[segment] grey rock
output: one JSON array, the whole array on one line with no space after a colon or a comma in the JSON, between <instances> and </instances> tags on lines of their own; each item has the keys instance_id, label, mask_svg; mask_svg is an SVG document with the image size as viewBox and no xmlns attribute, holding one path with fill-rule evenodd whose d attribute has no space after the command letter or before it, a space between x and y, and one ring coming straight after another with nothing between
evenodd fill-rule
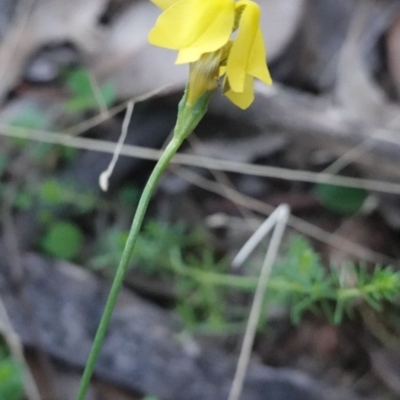
<instances>
[{"instance_id":1,"label":"grey rock","mask_svg":"<svg viewBox=\"0 0 400 400\"><path fill-rule=\"evenodd\" d=\"M301 26L297 34L273 70L273 75L276 80L283 80L300 87L318 91L326 91L332 89L335 81L337 65L340 51L345 40L354 7L354 0L313 0L307 2Z\"/></svg>"},{"instance_id":2,"label":"grey rock","mask_svg":"<svg viewBox=\"0 0 400 400\"><path fill-rule=\"evenodd\" d=\"M7 29L0 43L0 52L2 59L0 65L0 101L3 101L7 94L18 82L25 69L30 58L42 47L54 43L73 43L85 57L89 58L101 45L102 31L98 26L97 22L106 5L106 0L67 1L61 0L29 0L22 11L29 12L28 18L24 15L16 17L13 23L13 29Z\"/></svg>"},{"instance_id":3,"label":"grey rock","mask_svg":"<svg viewBox=\"0 0 400 400\"><path fill-rule=\"evenodd\" d=\"M187 400L220 400L226 398L237 360L212 346L188 341L181 335L182 327L176 316L139 298L130 292L123 290L116 308L97 363L96 375L130 389L157 396L162 399ZM23 260L27 277L25 284L26 294L32 307L42 345L52 356L76 366L83 367L107 296L109 286L82 269L64 262L48 262L33 254L28 254ZM249 400L311 400L356 399L350 393L335 393L303 374L292 370L271 368L254 363L250 366L242 398ZM0 291L14 327L25 345L33 344L34 340L26 309L19 303L3 264L0 268Z\"/></svg>"},{"instance_id":4,"label":"grey rock","mask_svg":"<svg viewBox=\"0 0 400 400\"><path fill-rule=\"evenodd\" d=\"M0 0L0 37L1 39L4 35L9 26L16 7L19 1L15 0Z\"/></svg>"},{"instance_id":5,"label":"grey rock","mask_svg":"<svg viewBox=\"0 0 400 400\"><path fill-rule=\"evenodd\" d=\"M79 57L78 52L69 46L61 45L57 45L44 48L37 52L28 63L23 77L27 80L33 83L48 83L53 81L60 77L62 69L63 68L79 63Z\"/></svg>"}]
</instances>

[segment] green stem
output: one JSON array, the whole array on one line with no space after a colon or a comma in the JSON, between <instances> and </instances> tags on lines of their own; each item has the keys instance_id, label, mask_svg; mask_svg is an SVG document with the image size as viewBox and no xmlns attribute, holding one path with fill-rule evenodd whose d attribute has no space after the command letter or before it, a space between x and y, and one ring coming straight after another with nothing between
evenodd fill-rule
<instances>
[{"instance_id":1,"label":"green stem","mask_svg":"<svg viewBox=\"0 0 400 400\"><path fill-rule=\"evenodd\" d=\"M123 283L124 279L143 221L148 205L160 178L171 160L185 139L195 128L206 113L209 102L214 90L203 93L193 106L186 103L187 91L185 93L179 105L178 111L178 115L173 138L164 151L154 168L147 182L140 199L132 224L131 228L121 259L120 263L116 272L99 326L97 330L81 381L78 393L76 400L84 400L87 392L94 369L117 299Z\"/></svg>"},{"instance_id":2,"label":"green stem","mask_svg":"<svg viewBox=\"0 0 400 400\"><path fill-rule=\"evenodd\" d=\"M80 384L77 400L84 400L99 353L120 291L124 280L125 274L130 262L131 258L143 221L149 202L159 180L170 161L182 144L185 135L175 135L164 151L147 182L140 199L123 253L122 257L115 276L105 307L89 356Z\"/></svg>"}]
</instances>

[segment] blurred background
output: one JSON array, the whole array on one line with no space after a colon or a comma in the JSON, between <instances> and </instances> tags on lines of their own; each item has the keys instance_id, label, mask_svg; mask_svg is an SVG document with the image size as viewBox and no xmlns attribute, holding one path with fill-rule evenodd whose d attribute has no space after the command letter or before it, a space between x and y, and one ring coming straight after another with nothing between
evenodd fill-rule
<instances>
[{"instance_id":1,"label":"blurred background","mask_svg":"<svg viewBox=\"0 0 400 400\"><path fill-rule=\"evenodd\" d=\"M87 400L219 400L227 398L267 243L262 244L239 269L230 262L253 232L281 204L288 204L292 212L268 286L242 399L251 400L400 399L400 260L400 104L400 2L396 0L259 0L268 61L275 84L270 88L256 83L256 101L247 111L238 110L217 92L207 115L164 176L154 196L96 370ZM142 189L161 148L168 142L187 76L187 66L174 66L176 53L149 46L146 37L160 12L149 0L0 0L0 400L73 400ZM124 147L109 181L109 191L101 192L98 176L107 169L119 137L128 100L135 104Z\"/></svg>"}]
</instances>

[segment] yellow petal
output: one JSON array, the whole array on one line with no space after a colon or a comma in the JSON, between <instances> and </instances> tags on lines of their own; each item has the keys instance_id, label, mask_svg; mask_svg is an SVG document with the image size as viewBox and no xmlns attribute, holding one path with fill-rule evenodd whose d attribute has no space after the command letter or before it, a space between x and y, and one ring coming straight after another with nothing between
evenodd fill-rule
<instances>
[{"instance_id":1,"label":"yellow petal","mask_svg":"<svg viewBox=\"0 0 400 400\"><path fill-rule=\"evenodd\" d=\"M231 88L236 92L242 92L245 84L247 67L252 56L253 45L256 39L259 30L260 10L259 6L255 2L243 0L236 3L236 9L242 10L239 25L239 30L236 38L233 43L227 62L227 75ZM243 9L243 4L246 7Z\"/></svg>"},{"instance_id":2,"label":"yellow petal","mask_svg":"<svg viewBox=\"0 0 400 400\"><path fill-rule=\"evenodd\" d=\"M194 62L200 59L202 54L206 52L202 52L200 48L194 47L190 47L183 49L179 50L177 58L175 63L177 64L181 64Z\"/></svg>"},{"instance_id":3,"label":"yellow petal","mask_svg":"<svg viewBox=\"0 0 400 400\"><path fill-rule=\"evenodd\" d=\"M202 54L217 50L222 47L228 42L231 32L234 20L234 10L235 4L233 0L180 0L173 4L162 13L158 19L155 26L149 34L149 39L150 43L162 47L176 50L180 50L177 62L182 63L192 62L198 60Z\"/></svg>"},{"instance_id":4,"label":"yellow petal","mask_svg":"<svg viewBox=\"0 0 400 400\"><path fill-rule=\"evenodd\" d=\"M250 106L254 99L253 79L250 75L246 75L245 80L244 87L242 92L235 92L230 88L224 95L229 98L229 100L237 106L242 109L246 109Z\"/></svg>"},{"instance_id":5,"label":"yellow petal","mask_svg":"<svg viewBox=\"0 0 400 400\"><path fill-rule=\"evenodd\" d=\"M160 8L164 10L168 8L179 1L182 1L180 0L151 0L152 2Z\"/></svg>"},{"instance_id":6,"label":"yellow petal","mask_svg":"<svg viewBox=\"0 0 400 400\"><path fill-rule=\"evenodd\" d=\"M269 85L271 85L272 81L266 62L266 53L263 39L262 34L259 28L253 45L253 46L247 68L247 73Z\"/></svg>"}]
</instances>

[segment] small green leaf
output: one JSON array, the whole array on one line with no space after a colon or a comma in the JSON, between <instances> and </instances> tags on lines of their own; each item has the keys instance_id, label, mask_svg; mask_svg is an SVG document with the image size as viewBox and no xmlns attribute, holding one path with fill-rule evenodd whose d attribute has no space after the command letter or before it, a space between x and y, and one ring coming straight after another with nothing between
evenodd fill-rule
<instances>
[{"instance_id":1,"label":"small green leaf","mask_svg":"<svg viewBox=\"0 0 400 400\"><path fill-rule=\"evenodd\" d=\"M104 102L107 106L109 106L114 102L115 98L115 90L114 85L110 82L106 82L101 88L101 92L102 98Z\"/></svg>"},{"instance_id":2,"label":"small green leaf","mask_svg":"<svg viewBox=\"0 0 400 400\"><path fill-rule=\"evenodd\" d=\"M15 207L22 210L27 210L32 207L34 199L33 197L33 193L28 190L24 190L17 193L14 203Z\"/></svg>"},{"instance_id":3,"label":"small green leaf","mask_svg":"<svg viewBox=\"0 0 400 400\"><path fill-rule=\"evenodd\" d=\"M49 255L60 258L70 260L76 257L80 251L83 243L84 237L79 228L73 224L64 222L60 222L52 226L43 239L42 244L43 248Z\"/></svg>"},{"instance_id":4,"label":"small green leaf","mask_svg":"<svg viewBox=\"0 0 400 400\"><path fill-rule=\"evenodd\" d=\"M0 360L0 399L9 400L21 400L23 396L24 392L23 385L23 371L21 367L16 363L10 359L6 359Z\"/></svg>"},{"instance_id":5,"label":"small green leaf","mask_svg":"<svg viewBox=\"0 0 400 400\"><path fill-rule=\"evenodd\" d=\"M93 108L95 108L97 105L96 99L93 96L89 95L90 96L75 97L65 102L65 107L66 111L73 113L81 111L84 111Z\"/></svg>"},{"instance_id":6,"label":"small green leaf","mask_svg":"<svg viewBox=\"0 0 400 400\"><path fill-rule=\"evenodd\" d=\"M63 202L63 190L57 182L53 180L46 180L41 186L40 195L41 199L45 202L51 204L59 204Z\"/></svg>"},{"instance_id":7,"label":"small green leaf","mask_svg":"<svg viewBox=\"0 0 400 400\"><path fill-rule=\"evenodd\" d=\"M61 146L60 149L60 155L62 159L68 162L74 161L78 155L79 153L79 149L71 147L67 147Z\"/></svg>"},{"instance_id":8,"label":"small green leaf","mask_svg":"<svg viewBox=\"0 0 400 400\"><path fill-rule=\"evenodd\" d=\"M71 205L81 212L87 212L93 210L97 204L97 200L96 196L89 192L83 192L76 189L73 185L49 179L44 182L43 183L40 188L39 195L40 200L47 205L59 206L64 205Z\"/></svg>"},{"instance_id":9,"label":"small green leaf","mask_svg":"<svg viewBox=\"0 0 400 400\"><path fill-rule=\"evenodd\" d=\"M341 323L342 322L345 309L345 303L339 299L338 298L336 305L333 322L337 325Z\"/></svg>"},{"instance_id":10,"label":"small green leaf","mask_svg":"<svg viewBox=\"0 0 400 400\"><path fill-rule=\"evenodd\" d=\"M45 115L39 110L35 108L31 107L23 108L20 113L11 120L9 124L13 127L19 128L34 129L41 129L47 126L48 121Z\"/></svg>"},{"instance_id":11,"label":"small green leaf","mask_svg":"<svg viewBox=\"0 0 400 400\"><path fill-rule=\"evenodd\" d=\"M113 274L114 273L114 269L118 264L123 252L124 247L129 235L129 231L120 231L114 228L112 228L106 232L106 233L101 239L98 245L98 249L97 253L98 255L91 260L90 265L95 269L103 269L108 268L112 269Z\"/></svg>"},{"instance_id":12,"label":"small green leaf","mask_svg":"<svg viewBox=\"0 0 400 400\"><path fill-rule=\"evenodd\" d=\"M94 93L89 74L86 69L76 69L68 74L66 78L66 83L73 95L71 99L65 102L65 109L71 113L83 111L90 109L96 108L99 106L98 101ZM100 87L99 97L100 95L105 105L108 106L115 100L115 92L113 84L111 82L107 82Z\"/></svg>"},{"instance_id":13,"label":"small green leaf","mask_svg":"<svg viewBox=\"0 0 400 400\"><path fill-rule=\"evenodd\" d=\"M357 212L362 206L369 193L365 189L357 188L345 187L327 184L318 184L315 189L315 193L321 204L329 210L339 214L351 214Z\"/></svg>"},{"instance_id":14,"label":"small green leaf","mask_svg":"<svg viewBox=\"0 0 400 400\"><path fill-rule=\"evenodd\" d=\"M11 118L9 122L11 132L15 131L17 136L12 138L13 142L20 148L25 148L32 144L28 139L18 138L18 128L35 130L36 129L45 129L48 125L48 120L46 116L39 110L33 107L27 107L22 109L19 113Z\"/></svg>"},{"instance_id":15,"label":"small green leaf","mask_svg":"<svg viewBox=\"0 0 400 400\"><path fill-rule=\"evenodd\" d=\"M129 207L133 207L137 205L139 201L141 193L141 192L136 186L132 185L126 185L119 191L118 196L118 200L125 206Z\"/></svg>"},{"instance_id":16,"label":"small green leaf","mask_svg":"<svg viewBox=\"0 0 400 400\"><path fill-rule=\"evenodd\" d=\"M92 87L89 74L87 70L82 68L74 70L67 75L66 82L67 85L73 94L77 96L83 97L92 95Z\"/></svg>"}]
</instances>

